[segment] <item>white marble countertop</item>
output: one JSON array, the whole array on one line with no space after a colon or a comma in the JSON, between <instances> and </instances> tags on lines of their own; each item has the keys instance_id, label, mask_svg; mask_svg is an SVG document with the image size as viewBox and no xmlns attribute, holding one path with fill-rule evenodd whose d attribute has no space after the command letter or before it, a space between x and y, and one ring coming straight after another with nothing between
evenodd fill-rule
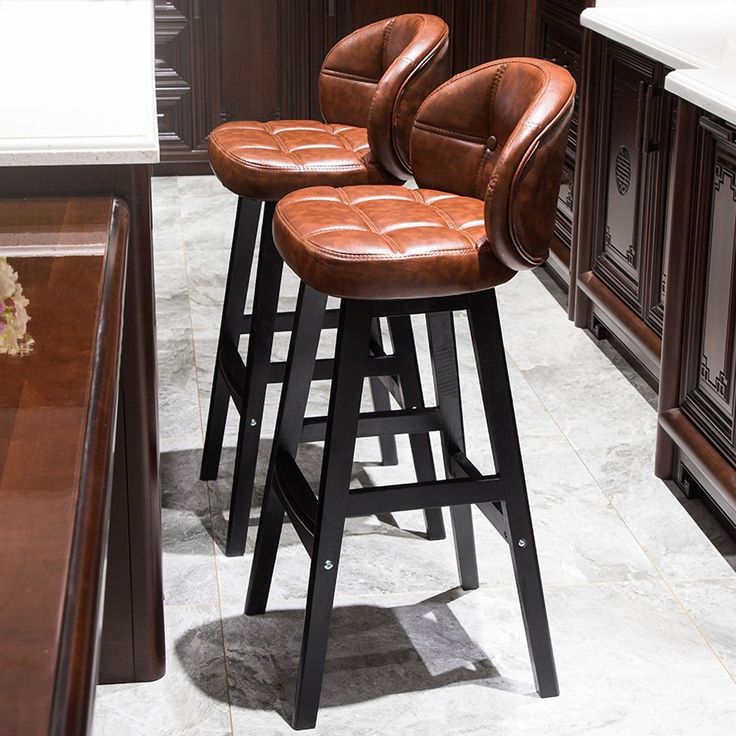
<instances>
[{"instance_id":1,"label":"white marble countertop","mask_svg":"<svg viewBox=\"0 0 736 736\"><path fill-rule=\"evenodd\" d=\"M733 69L712 68L694 69L678 70L671 73L665 78L665 87L668 91L709 112L731 123L736 126L736 80Z\"/></svg>"},{"instance_id":2,"label":"white marble countertop","mask_svg":"<svg viewBox=\"0 0 736 736\"><path fill-rule=\"evenodd\" d=\"M0 166L17 166L156 163L159 159L154 67L153 0L0 0Z\"/></svg>"},{"instance_id":3,"label":"white marble countertop","mask_svg":"<svg viewBox=\"0 0 736 736\"><path fill-rule=\"evenodd\" d=\"M736 124L736 84L733 79L733 70L736 63L736 0L602 0L598 0L595 8L586 9L581 16L582 25L647 56L675 70L665 78L665 89L731 122Z\"/></svg>"}]
</instances>

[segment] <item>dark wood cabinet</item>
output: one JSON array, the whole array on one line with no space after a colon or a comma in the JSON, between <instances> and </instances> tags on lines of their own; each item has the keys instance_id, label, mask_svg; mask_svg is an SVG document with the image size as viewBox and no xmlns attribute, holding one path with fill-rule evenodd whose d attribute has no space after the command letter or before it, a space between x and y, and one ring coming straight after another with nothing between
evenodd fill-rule
<instances>
[{"instance_id":1,"label":"dark wood cabinet","mask_svg":"<svg viewBox=\"0 0 736 736\"><path fill-rule=\"evenodd\" d=\"M221 80L222 72L220 37L220 0L154 0L155 24L156 92L159 123L159 136L162 162L201 162L206 156L207 135L224 117Z\"/></svg>"},{"instance_id":2,"label":"dark wood cabinet","mask_svg":"<svg viewBox=\"0 0 736 736\"><path fill-rule=\"evenodd\" d=\"M322 60L334 43L357 28L392 15L414 12L430 13L443 18L450 26L452 69L456 73L490 60L504 56L522 55L527 48L526 33L534 16L537 0L307 0L297 3L282 0L279 4L280 26L279 45L285 52L281 59L279 82L283 102L282 109L283 117L319 119L321 115L317 95L317 80ZM310 29L308 34L302 33L305 28Z\"/></svg>"},{"instance_id":3,"label":"dark wood cabinet","mask_svg":"<svg viewBox=\"0 0 736 736\"><path fill-rule=\"evenodd\" d=\"M359 27L392 15L410 12L432 13L445 19L450 27L453 71L458 72L494 58L524 54L530 47L527 37L536 17L536 0L316 0L155 0L156 36L156 75L162 164L158 166L157 174L207 173L206 140L210 129L230 119L321 119L316 85L323 58L336 41Z\"/></svg>"},{"instance_id":4,"label":"dark wood cabinet","mask_svg":"<svg viewBox=\"0 0 736 736\"><path fill-rule=\"evenodd\" d=\"M723 455L736 465L736 393L734 387L736 360L736 272L736 129L703 114L700 121L697 168L698 183L696 190L699 196L695 206L691 279L686 297L685 343L688 349L683 357L683 377L681 389L681 404L684 414L703 432L710 436Z\"/></svg>"},{"instance_id":5,"label":"dark wood cabinet","mask_svg":"<svg viewBox=\"0 0 736 736\"><path fill-rule=\"evenodd\" d=\"M664 326L663 353L666 357L667 388L660 397L660 428L657 450L657 472L661 477L675 479L688 490L702 489L732 522L736 524L736 128L683 102L679 109L694 122L691 136L678 135L678 155L686 161L682 175L692 182L678 202L683 211L672 213L670 227L684 233L680 243L673 237L668 265L671 282L668 286L679 298L669 301Z\"/></svg>"},{"instance_id":6,"label":"dark wood cabinet","mask_svg":"<svg viewBox=\"0 0 736 736\"><path fill-rule=\"evenodd\" d=\"M582 295L576 304L576 324L600 330L601 326L619 342L643 368L653 383L658 382L660 357L664 292L666 280L665 255L665 233L667 186L671 162L671 141L674 119L672 98L664 89L664 77L668 70L660 64L614 42L601 39L590 45L591 55L598 54L600 59L590 59L590 64L600 71L588 79L583 94L589 95L589 133L593 140L589 148L592 160L580 182L580 188L592 200L581 216L589 220L576 244L578 269L577 282Z\"/></svg>"},{"instance_id":7,"label":"dark wood cabinet","mask_svg":"<svg viewBox=\"0 0 736 736\"><path fill-rule=\"evenodd\" d=\"M558 201L557 215L548 268L566 288L570 283L570 255L573 233L574 186L577 151L581 76L582 34L579 22L579 17L584 8L592 4L590 0L539 0L536 11L537 29L533 54L549 60L567 68L578 83L578 92L571 126Z\"/></svg>"}]
</instances>

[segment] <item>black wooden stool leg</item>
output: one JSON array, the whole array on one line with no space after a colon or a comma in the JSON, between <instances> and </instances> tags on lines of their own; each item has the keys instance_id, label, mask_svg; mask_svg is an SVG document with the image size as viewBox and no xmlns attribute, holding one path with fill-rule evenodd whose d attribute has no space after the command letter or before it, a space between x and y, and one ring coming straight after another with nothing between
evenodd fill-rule
<instances>
[{"instance_id":1,"label":"black wooden stool leg","mask_svg":"<svg viewBox=\"0 0 736 736\"><path fill-rule=\"evenodd\" d=\"M507 479L515 489L505 502L510 547L537 692L542 697L556 696L559 692L548 621L528 501L511 392L495 295L493 290L470 295L468 313L488 426L497 474Z\"/></svg>"},{"instance_id":2,"label":"black wooden stool leg","mask_svg":"<svg viewBox=\"0 0 736 736\"><path fill-rule=\"evenodd\" d=\"M465 443L453 316L451 312L439 312L427 315L427 322L437 404L443 422L442 447L446 477L454 477L450 456L456 451L465 452ZM450 507L451 517L459 578L463 590L478 589L479 582L472 516L472 507L468 505Z\"/></svg>"},{"instance_id":3,"label":"black wooden stool leg","mask_svg":"<svg viewBox=\"0 0 736 736\"><path fill-rule=\"evenodd\" d=\"M362 389L369 349L370 303L343 300L338 333L335 364L321 477L316 530L312 554L308 595L292 725L296 729L313 728L316 722L323 676L331 614L348 500L348 494L360 408Z\"/></svg>"},{"instance_id":4,"label":"black wooden stool leg","mask_svg":"<svg viewBox=\"0 0 736 736\"><path fill-rule=\"evenodd\" d=\"M417 360L415 340L410 316L390 317L388 321L395 354L399 357L400 365L399 379L405 408L423 409L425 406ZM429 433L409 435L414 466L417 480L423 482L435 480L436 475ZM444 539L446 535L443 516L441 508L424 509L428 540Z\"/></svg>"},{"instance_id":5,"label":"black wooden stool leg","mask_svg":"<svg viewBox=\"0 0 736 736\"><path fill-rule=\"evenodd\" d=\"M259 614L265 611L283 521L284 509L274 489L275 467L279 452L283 452L295 457L301 433L324 316L327 297L303 284L300 288L293 331L288 354L286 373L279 407L262 508L246 600L245 613L251 615Z\"/></svg>"},{"instance_id":6,"label":"black wooden stool leg","mask_svg":"<svg viewBox=\"0 0 736 736\"><path fill-rule=\"evenodd\" d=\"M225 554L230 557L244 554L246 541L266 391L269 379L270 362L278 304L283 262L274 244L271 226L275 203L267 201L264 212L264 221L258 260L251 327L248 342L236 458L235 462Z\"/></svg>"},{"instance_id":7,"label":"black wooden stool leg","mask_svg":"<svg viewBox=\"0 0 736 736\"><path fill-rule=\"evenodd\" d=\"M379 377L372 376L368 379L372 396L372 400L375 411L387 411L391 410L390 396ZM395 437L394 435L381 435L378 437L382 461L383 466L393 466L398 465L398 455ZM371 332L371 338L380 349L384 348L379 319L377 317L373 322Z\"/></svg>"},{"instance_id":8,"label":"black wooden stool leg","mask_svg":"<svg viewBox=\"0 0 736 736\"><path fill-rule=\"evenodd\" d=\"M239 197L237 210L219 334L200 475L201 480L212 480L217 478L230 396L221 368L221 362L226 343L237 351L241 331L241 327L260 217L262 202Z\"/></svg>"}]
</instances>

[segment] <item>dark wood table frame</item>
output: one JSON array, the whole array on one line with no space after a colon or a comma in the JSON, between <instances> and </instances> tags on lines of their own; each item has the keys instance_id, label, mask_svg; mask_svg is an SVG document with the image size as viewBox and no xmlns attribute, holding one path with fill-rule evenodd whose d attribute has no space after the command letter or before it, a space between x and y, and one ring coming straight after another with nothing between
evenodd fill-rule
<instances>
[{"instance_id":1,"label":"dark wood table frame","mask_svg":"<svg viewBox=\"0 0 736 736\"><path fill-rule=\"evenodd\" d=\"M85 166L0 167L0 197L19 196L113 194L123 198L131 211L131 220L126 285L118 418L115 452L107 573L99 677L101 683L157 680L165 672L165 658L161 556L161 500L158 470L159 466L155 310L151 230L150 165L89 165Z\"/></svg>"}]
</instances>

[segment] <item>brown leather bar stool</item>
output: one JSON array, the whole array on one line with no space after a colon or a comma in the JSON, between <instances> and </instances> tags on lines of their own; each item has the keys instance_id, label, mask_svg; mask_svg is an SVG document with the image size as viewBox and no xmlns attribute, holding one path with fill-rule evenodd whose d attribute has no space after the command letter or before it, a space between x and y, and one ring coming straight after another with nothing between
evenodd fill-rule
<instances>
[{"instance_id":1,"label":"brown leather bar stool","mask_svg":"<svg viewBox=\"0 0 736 736\"><path fill-rule=\"evenodd\" d=\"M285 364L270 362L274 331L290 331L294 314L277 312L282 263L272 241L272 221L276 201L291 192L307 186L395 183L411 177L408 152L411 123L422 99L449 76L448 29L443 20L432 15L410 14L390 18L361 28L339 42L326 57L319 78L319 97L325 121L229 122L217 128L210 134L209 155L212 169L224 185L239 196L238 207L219 336L201 470L203 481L217 477L229 401L232 396L240 416L237 458L234 473L226 547L226 555L242 555L244 551L267 383L282 381ZM386 382L396 397L416 405L422 404L413 337L402 322L394 319L390 325L396 355L385 356L378 322L373 327L372 354L376 359L368 368L376 410L390 409ZM410 439L418 473L424 477L434 474L429 437L414 436ZM244 314L248 285L260 221L261 233L252 316ZM440 508L426 512L429 539L446 536ZM398 463L394 438L383 434L380 438L383 463ZM315 378L330 378L332 370L331 359L317 362ZM239 356L238 345L241 334L249 334L246 362ZM330 310L326 326L336 327L338 310ZM398 375L402 380L382 381L378 377Z\"/></svg>"},{"instance_id":2,"label":"brown leather bar stool","mask_svg":"<svg viewBox=\"0 0 736 736\"><path fill-rule=\"evenodd\" d=\"M537 59L509 59L489 63L457 76L429 96L417 114L411 138L411 158L419 190L388 186L306 189L283 198L275 211L274 230L277 249L302 280L246 603L246 614L264 612L285 511L312 558L293 721L295 729L313 727L316 721L344 523L347 517L450 505L461 586L466 590L479 587L470 505L475 503L510 546L537 691L543 698L559 693L494 289L517 272L540 265L547 258L575 88L574 79L562 68ZM376 317L426 313L438 406L360 415L360 399L369 352L370 328ZM373 432L441 432L446 480L354 489L349 488L355 438ZM327 295L342 297L320 487L315 495L295 461ZM494 475L483 475L466 456L452 314L457 309L468 313L495 468Z\"/></svg>"}]
</instances>

